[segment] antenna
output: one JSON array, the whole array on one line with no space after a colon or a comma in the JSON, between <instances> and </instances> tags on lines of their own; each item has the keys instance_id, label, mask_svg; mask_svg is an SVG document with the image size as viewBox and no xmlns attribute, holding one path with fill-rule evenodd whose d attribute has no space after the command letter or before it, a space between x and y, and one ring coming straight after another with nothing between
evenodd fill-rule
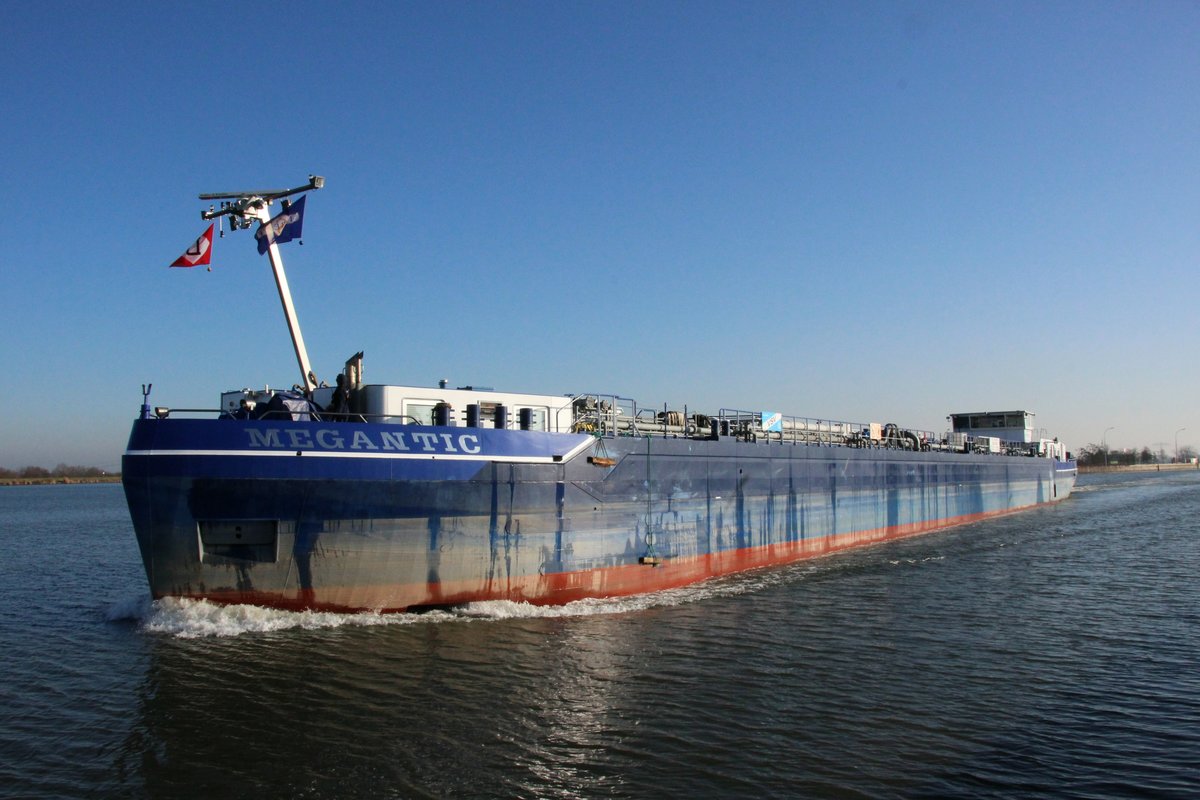
<instances>
[{"instance_id":1,"label":"antenna","mask_svg":"<svg viewBox=\"0 0 1200 800\"><path fill-rule=\"evenodd\" d=\"M308 184L289 189L249 190L238 192L200 194L199 199L203 201L221 201L219 208L211 204L201 215L204 220L228 217L232 231L250 228L256 220L262 226L270 221L269 206L274 200L286 198L295 194L323 188L325 181L322 176L310 175ZM268 238L268 251L286 321L289 329L301 374L305 394L311 397L312 390L318 386L317 378L311 368L291 296L278 246L272 238Z\"/></svg>"},{"instance_id":2,"label":"antenna","mask_svg":"<svg viewBox=\"0 0 1200 800\"><path fill-rule=\"evenodd\" d=\"M230 216L231 227L235 230L248 228L258 216L257 212L269 206L274 200L311 190L317 190L324 187L325 180L322 176L310 175L308 184L289 189L268 189L218 193L203 193L198 196L201 201L222 201L219 210L210 205L209 209L201 212L202 219L209 220L223 216Z\"/></svg>"},{"instance_id":3,"label":"antenna","mask_svg":"<svg viewBox=\"0 0 1200 800\"><path fill-rule=\"evenodd\" d=\"M148 402L149 395L152 389L152 384L142 384L143 403L141 407L140 419L149 419L153 418Z\"/></svg>"}]
</instances>

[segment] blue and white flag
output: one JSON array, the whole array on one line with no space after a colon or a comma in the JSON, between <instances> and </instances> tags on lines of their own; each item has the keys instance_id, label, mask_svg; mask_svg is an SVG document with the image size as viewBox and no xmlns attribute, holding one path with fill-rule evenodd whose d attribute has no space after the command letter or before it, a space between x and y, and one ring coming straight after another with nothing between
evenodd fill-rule
<instances>
[{"instance_id":1,"label":"blue and white flag","mask_svg":"<svg viewBox=\"0 0 1200 800\"><path fill-rule=\"evenodd\" d=\"M266 253L271 243L281 244L292 240L301 238L303 221L304 205L306 194L287 209L264 224L260 226L255 235L258 240L258 251L260 255Z\"/></svg>"}]
</instances>

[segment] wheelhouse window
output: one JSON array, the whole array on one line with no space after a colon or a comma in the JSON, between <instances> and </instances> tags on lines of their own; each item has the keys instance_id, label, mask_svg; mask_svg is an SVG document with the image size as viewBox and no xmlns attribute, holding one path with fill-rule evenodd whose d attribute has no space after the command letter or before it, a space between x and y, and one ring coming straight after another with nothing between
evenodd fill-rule
<instances>
[{"instance_id":1,"label":"wheelhouse window","mask_svg":"<svg viewBox=\"0 0 1200 800\"><path fill-rule=\"evenodd\" d=\"M438 401L434 400L420 400L414 401L410 400L405 402L404 410L405 418L404 422L415 422L422 425L433 425L433 413Z\"/></svg>"}]
</instances>

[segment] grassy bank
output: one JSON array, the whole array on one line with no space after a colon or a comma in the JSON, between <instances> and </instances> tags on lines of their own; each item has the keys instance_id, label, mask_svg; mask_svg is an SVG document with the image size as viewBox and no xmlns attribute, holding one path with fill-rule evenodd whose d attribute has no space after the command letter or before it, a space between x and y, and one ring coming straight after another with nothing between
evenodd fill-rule
<instances>
[{"instance_id":1,"label":"grassy bank","mask_svg":"<svg viewBox=\"0 0 1200 800\"><path fill-rule=\"evenodd\" d=\"M93 477L68 477L64 476L33 478L22 477L18 478L0 478L0 486L16 486L39 485L66 484L120 483L121 475L106 475Z\"/></svg>"},{"instance_id":2,"label":"grassy bank","mask_svg":"<svg viewBox=\"0 0 1200 800\"><path fill-rule=\"evenodd\" d=\"M1200 465L1183 463L1174 464L1152 464L1117 466L1080 466L1078 471L1082 474L1095 473L1140 472L1194 470L1200 469Z\"/></svg>"}]
</instances>

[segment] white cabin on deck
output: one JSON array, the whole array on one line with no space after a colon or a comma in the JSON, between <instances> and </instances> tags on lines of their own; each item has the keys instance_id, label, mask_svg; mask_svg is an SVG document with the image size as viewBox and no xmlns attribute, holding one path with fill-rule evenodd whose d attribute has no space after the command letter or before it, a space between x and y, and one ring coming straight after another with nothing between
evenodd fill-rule
<instances>
[{"instance_id":1,"label":"white cabin on deck","mask_svg":"<svg viewBox=\"0 0 1200 800\"><path fill-rule=\"evenodd\" d=\"M346 421L364 421L374 423L435 425L557 432L569 432L573 422L572 397L564 396L498 392L489 388L468 386L456 388L367 384L359 387L352 402L352 413L346 415ZM221 411L234 416L247 400L253 406L270 401L275 392L269 388L259 390L245 389L221 393ZM313 390L312 400L322 408L329 408L335 388L324 386Z\"/></svg>"},{"instance_id":2,"label":"white cabin on deck","mask_svg":"<svg viewBox=\"0 0 1200 800\"><path fill-rule=\"evenodd\" d=\"M1056 439L1035 438L1033 420L1035 414L1022 410L1013 411L957 413L949 416L954 433L970 437L976 441L986 440L990 446L995 441L1030 445L1032 451L1036 445L1036 455L1066 460L1068 455L1065 445ZM986 452L999 452L999 447L989 446Z\"/></svg>"},{"instance_id":3,"label":"white cabin on deck","mask_svg":"<svg viewBox=\"0 0 1200 800\"><path fill-rule=\"evenodd\" d=\"M367 384L360 389L361 413L370 421L398 424L408 423L563 432L569 431L573 420L571 410L572 399L567 396L543 395L498 392L488 388L464 387L453 389L438 387L422 387ZM322 398L319 389L315 396L319 404Z\"/></svg>"},{"instance_id":4,"label":"white cabin on deck","mask_svg":"<svg viewBox=\"0 0 1200 800\"><path fill-rule=\"evenodd\" d=\"M993 437L1009 442L1033 443L1033 414L1022 410L999 412L979 412L951 414L949 418L952 424L952 430L957 433L962 433L972 437Z\"/></svg>"}]
</instances>

